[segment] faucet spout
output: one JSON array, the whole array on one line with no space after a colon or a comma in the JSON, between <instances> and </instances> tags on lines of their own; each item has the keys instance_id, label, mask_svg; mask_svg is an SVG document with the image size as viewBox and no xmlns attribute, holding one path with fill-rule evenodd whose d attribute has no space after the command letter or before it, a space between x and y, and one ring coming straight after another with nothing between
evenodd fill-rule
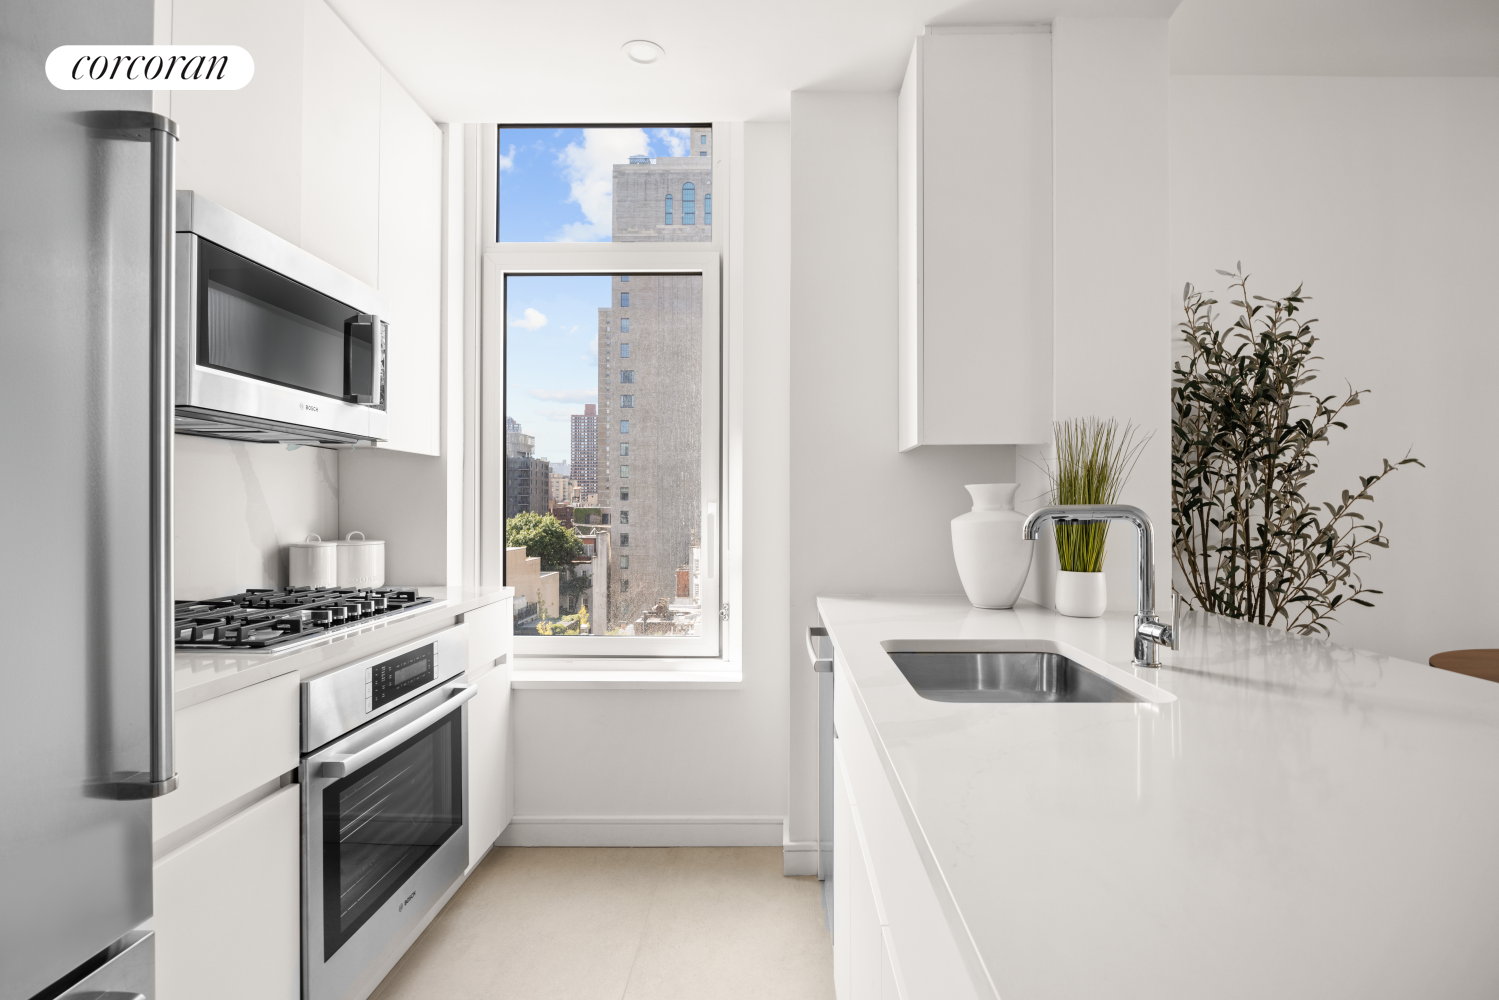
<instances>
[{"instance_id":1,"label":"faucet spout","mask_svg":"<svg viewBox=\"0 0 1499 1000\"><path fill-rule=\"evenodd\" d=\"M1095 505L1057 505L1040 508L1028 515L1022 525L1022 536L1028 540L1039 540L1043 525L1049 520L1058 524L1075 524L1103 521L1125 521L1135 526L1136 602L1135 663L1145 666L1159 666L1156 644L1175 645L1175 623L1171 626L1161 625L1155 615L1153 568L1153 528L1147 514L1140 508L1128 505L1099 504Z\"/></svg>"}]
</instances>

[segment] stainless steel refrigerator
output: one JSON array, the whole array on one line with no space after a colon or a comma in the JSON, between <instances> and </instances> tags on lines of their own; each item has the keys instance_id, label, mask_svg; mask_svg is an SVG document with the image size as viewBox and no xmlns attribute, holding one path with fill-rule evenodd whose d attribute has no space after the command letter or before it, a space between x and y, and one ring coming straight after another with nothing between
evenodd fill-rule
<instances>
[{"instance_id":1,"label":"stainless steel refrigerator","mask_svg":"<svg viewBox=\"0 0 1499 1000\"><path fill-rule=\"evenodd\" d=\"M172 125L151 113L150 92L61 91L49 84L43 69L48 52L62 44L151 44L152 0L5 0L0 6L0 608L0 938L0 1000L66 997L153 998L151 797L171 791L171 377Z\"/></svg>"}]
</instances>

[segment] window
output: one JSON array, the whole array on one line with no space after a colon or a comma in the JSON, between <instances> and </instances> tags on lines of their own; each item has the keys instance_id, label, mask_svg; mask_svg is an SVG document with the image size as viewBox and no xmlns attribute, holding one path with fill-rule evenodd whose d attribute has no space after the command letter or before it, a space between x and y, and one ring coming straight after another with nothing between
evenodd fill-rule
<instances>
[{"instance_id":1,"label":"window","mask_svg":"<svg viewBox=\"0 0 1499 1000\"><path fill-rule=\"evenodd\" d=\"M695 183L700 193L711 189L712 165L692 156L695 147L706 155L711 129L701 125L632 127L500 127L495 150L496 229L499 243L582 242L626 242L705 239L701 231L661 230L660 200L667 191L676 192L683 180Z\"/></svg>"},{"instance_id":2,"label":"window","mask_svg":"<svg viewBox=\"0 0 1499 1000\"><path fill-rule=\"evenodd\" d=\"M665 196L665 225L669 226L673 224L673 197L670 193Z\"/></svg>"},{"instance_id":3,"label":"window","mask_svg":"<svg viewBox=\"0 0 1499 1000\"><path fill-rule=\"evenodd\" d=\"M709 193L704 195L704 221L705 225L712 226L712 194Z\"/></svg>"},{"instance_id":4,"label":"window","mask_svg":"<svg viewBox=\"0 0 1499 1000\"><path fill-rule=\"evenodd\" d=\"M724 417L722 405L722 260L715 244L695 249L682 243L714 243L708 219L714 172L709 159L692 156L713 146L706 127L686 127L672 146L654 127L634 130L642 147L629 149L622 131L611 128L610 143L594 143L593 129L528 131L535 146L510 148L511 129L491 131L504 145L479 151L490 178L480 191L502 241L485 234L482 297L495 305L480 319L486 365L478 394L484 439L495 443L480 462L480 580L487 585L508 584L527 599L514 629L516 655L717 657L726 632L717 615L725 581L706 571L721 564ZM506 499L525 493L529 519L556 508L550 482L564 459L572 518L568 529L591 555L541 570L523 545L507 546ZM652 447L631 456L632 421L647 418ZM635 389L648 381L652 391L636 419ZM662 227L667 194L671 194L673 226ZM528 499L535 487L547 489L547 498ZM505 420L515 421L513 448ZM591 627L580 628L585 606Z\"/></svg>"},{"instance_id":5,"label":"window","mask_svg":"<svg viewBox=\"0 0 1499 1000\"><path fill-rule=\"evenodd\" d=\"M705 157L708 155L706 151L699 151L699 156L701 157Z\"/></svg>"},{"instance_id":6,"label":"window","mask_svg":"<svg viewBox=\"0 0 1499 1000\"><path fill-rule=\"evenodd\" d=\"M695 187L693 183L687 182L682 185L682 224L688 226L695 225Z\"/></svg>"}]
</instances>

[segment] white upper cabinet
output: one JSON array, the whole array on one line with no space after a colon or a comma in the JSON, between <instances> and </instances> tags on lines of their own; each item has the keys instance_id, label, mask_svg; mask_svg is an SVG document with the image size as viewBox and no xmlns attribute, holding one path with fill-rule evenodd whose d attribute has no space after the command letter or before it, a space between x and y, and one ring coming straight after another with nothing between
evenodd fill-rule
<instances>
[{"instance_id":1,"label":"white upper cabinet","mask_svg":"<svg viewBox=\"0 0 1499 1000\"><path fill-rule=\"evenodd\" d=\"M256 4L218 0L171 0L170 31L157 34L179 44L236 43L247 47L257 63L254 78L242 91L171 92L162 109L180 125L177 187L195 190L379 290L390 302L387 387L390 438L381 447L428 455L439 455L442 147L441 131L323 0L265 0Z\"/></svg>"},{"instance_id":2,"label":"white upper cabinet","mask_svg":"<svg viewBox=\"0 0 1499 1000\"><path fill-rule=\"evenodd\" d=\"M383 70L355 36L322 0L305 0L303 20L302 165L301 206L302 248L371 286L378 287L380 266L381 142Z\"/></svg>"},{"instance_id":3,"label":"white upper cabinet","mask_svg":"<svg viewBox=\"0 0 1499 1000\"><path fill-rule=\"evenodd\" d=\"M439 129L390 75L382 70L379 77L379 141L378 282L374 282L390 303L388 355L389 441L381 447L436 456L440 453L440 337L442 136Z\"/></svg>"},{"instance_id":4,"label":"white upper cabinet","mask_svg":"<svg viewBox=\"0 0 1499 1000\"><path fill-rule=\"evenodd\" d=\"M1052 319L1052 231L1051 36L1042 29L931 28L916 40L898 102L899 322L899 446L902 451L923 445L1032 444L1050 440L1053 396Z\"/></svg>"}]
</instances>

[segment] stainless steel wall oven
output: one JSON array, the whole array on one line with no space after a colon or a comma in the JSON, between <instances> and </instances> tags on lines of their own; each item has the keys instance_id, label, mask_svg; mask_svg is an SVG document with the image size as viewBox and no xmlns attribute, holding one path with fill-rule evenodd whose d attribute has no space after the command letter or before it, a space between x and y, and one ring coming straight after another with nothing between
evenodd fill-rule
<instances>
[{"instance_id":1,"label":"stainless steel wall oven","mask_svg":"<svg viewBox=\"0 0 1499 1000\"><path fill-rule=\"evenodd\" d=\"M374 657L315 676L302 683L303 915L303 997L307 1000L333 1000L366 978L373 963L420 919L463 872L468 860L467 760L467 702L478 690L465 682L466 644L462 626L408 643Z\"/></svg>"},{"instance_id":2,"label":"stainless steel wall oven","mask_svg":"<svg viewBox=\"0 0 1499 1000\"><path fill-rule=\"evenodd\" d=\"M180 432L241 440L339 444L387 438L386 375L388 312L380 293L284 240L189 190L177 192L176 429Z\"/></svg>"}]
</instances>

